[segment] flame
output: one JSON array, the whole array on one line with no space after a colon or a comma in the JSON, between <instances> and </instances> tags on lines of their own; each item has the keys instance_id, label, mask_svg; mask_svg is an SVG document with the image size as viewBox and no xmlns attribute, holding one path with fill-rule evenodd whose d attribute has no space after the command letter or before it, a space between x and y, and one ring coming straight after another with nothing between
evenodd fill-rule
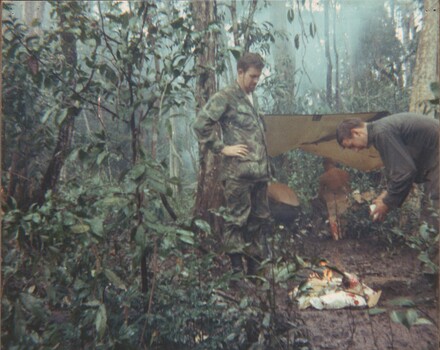
<instances>
[{"instance_id":1,"label":"flame","mask_svg":"<svg viewBox=\"0 0 440 350\"><path fill-rule=\"evenodd\" d=\"M333 271L328 268L327 268L323 270L323 275L322 279L329 281L332 279L333 275ZM325 261L320 261L319 266L327 266L327 262Z\"/></svg>"},{"instance_id":2,"label":"flame","mask_svg":"<svg viewBox=\"0 0 440 350\"><path fill-rule=\"evenodd\" d=\"M309 279L313 279L314 278L328 281L328 282L332 280L333 276L333 272L331 269L327 268L325 268L322 273L322 276L315 272L313 272L309 275ZM327 262L323 260L322 259L319 263L319 266L327 266Z\"/></svg>"}]
</instances>

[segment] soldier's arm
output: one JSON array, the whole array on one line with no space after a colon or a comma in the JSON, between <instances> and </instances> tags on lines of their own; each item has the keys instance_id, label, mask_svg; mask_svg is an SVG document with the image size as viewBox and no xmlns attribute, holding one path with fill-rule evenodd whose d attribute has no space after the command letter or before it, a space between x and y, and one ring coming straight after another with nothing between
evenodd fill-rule
<instances>
[{"instance_id":1,"label":"soldier's arm","mask_svg":"<svg viewBox=\"0 0 440 350\"><path fill-rule=\"evenodd\" d=\"M200 143L208 148L215 153L219 153L223 150L225 146L220 136L220 131L218 127L220 121L228 107L228 102L226 97L220 92L213 95L198 114L193 126L196 135Z\"/></svg>"}]
</instances>

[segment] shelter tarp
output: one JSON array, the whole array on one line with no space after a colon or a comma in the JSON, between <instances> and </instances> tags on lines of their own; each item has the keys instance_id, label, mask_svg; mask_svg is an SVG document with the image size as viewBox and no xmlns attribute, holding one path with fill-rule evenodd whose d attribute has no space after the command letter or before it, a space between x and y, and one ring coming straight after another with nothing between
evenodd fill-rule
<instances>
[{"instance_id":1,"label":"shelter tarp","mask_svg":"<svg viewBox=\"0 0 440 350\"><path fill-rule=\"evenodd\" d=\"M359 118L366 122L377 120L389 114L388 112L373 112L369 113L358 113L315 115L265 115L267 147L269 155L274 157L290 150L297 148L324 157L328 157L339 163L364 171L371 171L379 168L383 165L377 150L373 147L357 152L340 147L336 140L336 129L339 123L343 120L351 118Z\"/></svg>"}]
</instances>

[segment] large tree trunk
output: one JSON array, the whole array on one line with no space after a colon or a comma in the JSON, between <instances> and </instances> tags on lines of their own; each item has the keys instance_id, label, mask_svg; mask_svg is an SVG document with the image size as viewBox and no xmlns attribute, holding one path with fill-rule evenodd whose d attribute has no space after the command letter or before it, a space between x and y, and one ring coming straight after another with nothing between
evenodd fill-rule
<instances>
[{"instance_id":1,"label":"large tree trunk","mask_svg":"<svg viewBox=\"0 0 440 350\"><path fill-rule=\"evenodd\" d=\"M220 180L220 165L221 159L219 155L215 155L204 147L199 147L199 158L200 162L195 204L195 215L211 224L211 226L218 235L221 231L221 220L216 216L211 213L210 209L218 209L223 203L223 192ZM198 80L196 87L196 99L198 108L203 107L216 90L215 70L209 68L215 66L215 56L216 50L215 41L211 33L206 33L202 45L203 50L197 59ZM213 1L196 1L192 3L192 8L195 20L195 30L201 32L205 30L210 22L214 21L215 17L215 9L216 3Z\"/></svg>"},{"instance_id":2,"label":"large tree trunk","mask_svg":"<svg viewBox=\"0 0 440 350\"><path fill-rule=\"evenodd\" d=\"M438 0L424 0L424 10L423 26L418 45L416 59L416 65L413 75L412 86L412 90L409 110L413 112L427 113L429 108L427 102L435 97L430 88L430 84L438 80L437 64L439 45L439 31ZM434 117L434 111L432 110L428 114Z\"/></svg>"}]
</instances>

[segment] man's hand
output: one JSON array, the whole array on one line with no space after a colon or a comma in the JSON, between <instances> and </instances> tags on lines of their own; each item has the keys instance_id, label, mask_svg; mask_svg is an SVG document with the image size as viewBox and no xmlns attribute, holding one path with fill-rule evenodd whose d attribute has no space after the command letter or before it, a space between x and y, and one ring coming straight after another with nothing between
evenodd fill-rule
<instances>
[{"instance_id":1,"label":"man's hand","mask_svg":"<svg viewBox=\"0 0 440 350\"><path fill-rule=\"evenodd\" d=\"M381 195L374 200L373 199L373 203L376 207L375 208L370 214L373 218L373 222L379 221L383 221L385 218L389 210L388 206L383 202L383 197L384 199L387 193L385 190Z\"/></svg>"},{"instance_id":2,"label":"man's hand","mask_svg":"<svg viewBox=\"0 0 440 350\"><path fill-rule=\"evenodd\" d=\"M230 156L232 157L234 156L242 158L246 157L249 153L249 151L247 145L242 144L238 144L236 145L226 146L222 149L221 153L226 156Z\"/></svg>"}]
</instances>

